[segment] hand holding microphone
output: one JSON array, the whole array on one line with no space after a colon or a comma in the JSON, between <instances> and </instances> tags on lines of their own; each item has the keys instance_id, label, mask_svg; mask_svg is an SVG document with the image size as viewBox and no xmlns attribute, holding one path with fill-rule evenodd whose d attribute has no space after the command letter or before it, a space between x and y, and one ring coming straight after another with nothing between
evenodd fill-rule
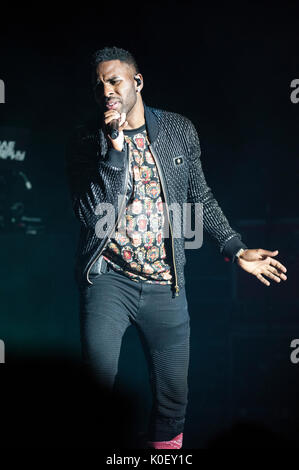
<instances>
[{"instance_id":1,"label":"hand holding microphone","mask_svg":"<svg viewBox=\"0 0 299 470\"><path fill-rule=\"evenodd\" d=\"M124 135L122 131L129 124L126 120L126 113L121 113L121 114L117 111L111 109L104 113L104 120L108 130L108 136L112 144L113 148L119 151L123 151L124 139Z\"/></svg>"}]
</instances>

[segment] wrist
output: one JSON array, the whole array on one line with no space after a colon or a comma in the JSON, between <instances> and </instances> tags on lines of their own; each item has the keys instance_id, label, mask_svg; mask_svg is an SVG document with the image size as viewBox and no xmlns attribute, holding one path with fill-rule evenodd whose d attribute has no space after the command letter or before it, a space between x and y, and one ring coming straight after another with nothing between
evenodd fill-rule
<instances>
[{"instance_id":1,"label":"wrist","mask_svg":"<svg viewBox=\"0 0 299 470\"><path fill-rule=\"evenodd\" d=\"M241 247L235 255L235 259L237 263L240 257L246 250L242 248Z\"/></svg>"},{"instance_id":2,"label":"wrist","mask_svg":"<svg viewBox=\"0 0 299 470\"><path fill-rule=\"evenodd\" d=\"M117 151L122 152L124 151L125 143L125 139L122 140L120 137L120 136L116 139L111 139L110 135L109 137L110 145L109 145L112 149Z\"/></svg>"},{"instance_id":3,"label":"wrist","mask_svg":"<svg viewBox=\"0 0 299 470\"><path fill-rule=\"evenodd\" d=\"M112 145L112 148L117 151L122 152L124 151L124 145L120 146L121 145Z\"/></svg>"}]
</instances>

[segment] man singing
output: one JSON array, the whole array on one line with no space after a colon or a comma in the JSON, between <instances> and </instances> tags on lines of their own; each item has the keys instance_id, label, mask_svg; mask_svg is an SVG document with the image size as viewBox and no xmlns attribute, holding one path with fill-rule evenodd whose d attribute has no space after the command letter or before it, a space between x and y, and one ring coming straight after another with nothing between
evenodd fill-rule
<instances>
[{"instance_id":1,"label":"man singing","mask_svg":"<svg viewBox=\"0 0 299 470\"><path fill-rule=\"evenodd\" d=\"M194 213L196 204L201 205L203 229L217 242L220 253L265 284L270 285L266 277L277 282L287 279L285 267L274 258L278 252L261 249L249 249L241 240L240 234L233 230L208 186L202 169L200 143L196 129L189 119L179 114L147 106L142 99L143 77L132 54L117 47L107 47L93 54L95 96L100 108L101 121L96 130L83 125L77 129L67 154L67 165L73 209L81 227L76 259L76 274L80 295L80 318L82 351L84 362L104 386L113 388L117 372L122 338L129 325L133 324L137 329L146 356L153 399L147 437L147 446L159 449L180 449L182 445L188 394L189 340L190 328L184 276L185 254L184 218L182 214L189 203ZM178 220L181 231L177 233ZM176 211L169 209L173 205Z\"/></svg>"}]
</instances>

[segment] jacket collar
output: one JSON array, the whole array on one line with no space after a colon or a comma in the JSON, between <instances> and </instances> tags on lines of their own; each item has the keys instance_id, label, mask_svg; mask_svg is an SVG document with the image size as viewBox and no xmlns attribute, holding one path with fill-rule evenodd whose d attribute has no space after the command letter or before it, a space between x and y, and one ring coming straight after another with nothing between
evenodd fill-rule
<instances>
[{"instance_id":1,"label":"jacket collar","mask_svg":"<svg viewBox=\"0 0 299 470\"><path fill-rule=\"evenodd\" d=\"M158 121L156 116L153 111L153 108L147 106L143 100L144 109L144 113L147 131L148 132L149 140L152 143L156 140L159 132Z\"/></svg>"}]
</instances>

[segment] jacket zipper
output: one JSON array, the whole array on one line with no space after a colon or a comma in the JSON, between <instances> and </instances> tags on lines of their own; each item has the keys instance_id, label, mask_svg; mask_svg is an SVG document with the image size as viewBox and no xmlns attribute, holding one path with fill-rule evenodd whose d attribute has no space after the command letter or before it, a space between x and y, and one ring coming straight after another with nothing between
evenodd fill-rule
<instances>
[{"instance_id":1,"label":"jacket zipper","mask_svg":"<svg viewBox=\"0 0 299 470\"><path fill-rule=\"evenodd\" d=\"M110 231L106 241L100 252L96 257L94 261L91 264L86 274L87 280L92 286L93 284L89 278L89 273L91 269L94 264L98 259L106 246L109 240L111 234L114 230L115 228L118 224L121 218L122 214L123 204L126 198L127 188L128 179L129 173L129 169L130 161L128 157L127 162L127 169L124 187L124 197L121 204L121 209L116 222L113 227ZM128 145L126 142L127 150L127 154L129 158L129 150Z\"/></svg>"},{"instance_id":2,"label":"jacket zipper","mask_svg":"<svg viewBox=\"0 0 299 470\"><path fill-rule=\"evenodd\" d=\"M162 183L162 187L165 198L169 223L171 229L172 245L172 249L173 261L175 273L175 295L178 296L179 294L179 288L177 278L177 274L175 258L174 245L173 237L173 233L171 221L170 219L168 206L166 198L166 193L164 189L164 180L160 165L154 151L153 150L152 146L147 139L148 144L150 149L152 153L156 164L158 168L158 171L161 183Z\"/></svg>"}]
</instances>

